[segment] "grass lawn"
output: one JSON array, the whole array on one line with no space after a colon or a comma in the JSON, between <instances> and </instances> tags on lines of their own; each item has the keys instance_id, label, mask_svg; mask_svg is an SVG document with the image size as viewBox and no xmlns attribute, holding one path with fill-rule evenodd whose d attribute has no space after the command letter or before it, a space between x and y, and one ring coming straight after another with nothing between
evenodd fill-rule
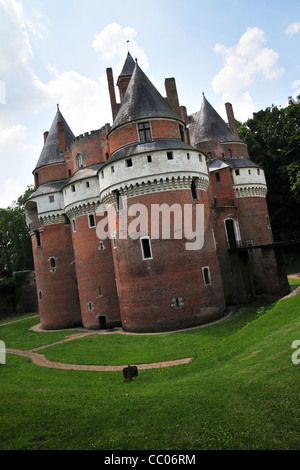
<instances>
[{"instance_id":1,"label":"grass lawn","mask_svg":"<svg viewBox=\"0 0 300 470\"><path fill-rule=\"evenodd\" d=\"M82 364L118 364L150 362L193 357L193 361L187 365L139 371L139 376L127 383L120 372L101 372L48 369L35 365L27 358L7 354L7 364L0 367L0 449L21 449L68 450L74 449L137 450L268 449L300 450L300 364L292 364L292 343L300 338L300 295L279 302L263 310L258 303L240 308L234 316L215 325L182 332L156 335L94 335L50 347L39 351L51 360ZM0 326L0 337L8 348L29 349L66 338L71 332L51 332L35 333L28 329L40 320L31 316L14 324Z\"/></svg>"}]
</instances>

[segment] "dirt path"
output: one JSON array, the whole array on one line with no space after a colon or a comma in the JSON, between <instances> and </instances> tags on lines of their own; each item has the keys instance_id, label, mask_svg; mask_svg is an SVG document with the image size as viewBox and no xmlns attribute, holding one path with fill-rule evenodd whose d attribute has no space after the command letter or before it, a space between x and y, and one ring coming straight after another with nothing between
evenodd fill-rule
<instances>
[{"instance_id":1,"label":"dirt path","mask_svg":"<svg viewBox=\"0 0 300 470\"><path fill-rule=\"evenodd\" d=\"M117 365L86 365L70 364L52 361L49 360L42 354L35 352L52 346L58 344L91 335L100 334L137 334L135 333L127 333L122 330L108 331L99 331L95 330L87 331L83 328L74 328L69 331L79 331L79 334L73 334L60 341L52 343L29 350L7 349L5 352L29 358L35 364L43 367L68 370L80 370L104 372L105 371L122 371L128 364L116 366ZM186 358L178 360L157 362L146 364L136 364L140 370L168 367L190 363L193 358ZM231 309L228 314L220 319L208 324L198 326L197 328L202 328L213 323L217 323L234 314L235 309ZM31 328L33 331L46 333L51 330L41 330L40 323ZM300 294L300 286L292 292L283 298L288 298ZM4 326L11 323L27 320L29 318L25 318L5 323L0 326ZM300 278L300 273L288 277L296 278ZM157 333L149 333L153 335Z\"/></svg>"},{"instance_id":2,"label":"dirt path","mask_svg":"<svg viewBox=\"0 0 300 470\"><path fill-rule=\"evenodd\" d=\"M29 350L25 351L14 349L7 349L6 352L17 355L26 357L32 360L33 363L40 366L50 368L69 370L79 370L104 372L105 371L122 371L124 367L128 366L128 364L121 365L117 366L109 365L87 365L69 364L51 361L47 359L44 355L34 352L34 350ZM167 367L184 364L191 362L192 358L185 358L185 359L152 363L146 364L137 364L139 370L152 369L164 367Z\"/></svg>"}]
</instances>

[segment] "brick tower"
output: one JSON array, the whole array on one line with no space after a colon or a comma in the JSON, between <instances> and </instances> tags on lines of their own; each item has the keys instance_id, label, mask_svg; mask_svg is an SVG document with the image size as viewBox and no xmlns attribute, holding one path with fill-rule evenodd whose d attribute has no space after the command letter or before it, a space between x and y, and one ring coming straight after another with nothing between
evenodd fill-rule
<instances>
[{"instance_id":1,"label":"brick tower","mask_svg":"<svg viewBox=\"0 0 300 470\"><path fill-rule=\"evenodd\" d=\"M273 239L266 200L267 186L263 169L250 160L246 144L239 138L232 106L229 102L225 104L229 125L222 119L204 96L202 104L197 120L192 128L192 139L194 146L206 154L210 178L210 187L209 191L211 212L214 216L214 227L223 282L225 296L227 304L245 302L260 294L267 294L274 295L275 291L284 293L288 291L286 276L282 276L278 255L271 246ZM248 246L256 247L248 250L240 249ZM271 285L268 281L270 274L273 280Z\"/></svg>"},{"instance_id":2,"label":"brick tower","mask_svg":"<svg viewBox=\"0 0 300 470\"><path fill-rule=\"evenodd\" d=\"M136 62L126 93L119 93L123 98L109 134L110 158L101 171L100 196L103 203L116 205L117 216L116 231L113 241L113 256L118 288L121 320L123 328L130 331L160 331L198 324L214 319L221 314L224 308L224 301L218 262L213 238L207 192L209 179L204 155L200 153L188 144L186 126L182 119L159 93ZM200 205L204 208L204 249L186 250L187 239L176 235L184 231L183 220L171 222L169 239L163 239L162 224L170 215L170 209L177 209L179 215L184 215L185 206L190 207L195 220L196 207ZM124 208L119 201L120 197L126 198L129 217L129 236L123 239L120 235L120 222ZM159 207L166 211L158 229L154 213ZM143 213L138 220L142 223L137 227L130 215L135 215L138 209Z\"/></svg>"},{"instance_id":3,"label":"brick tower","mask_svg":"<svg viewBox=\"0 0 300 470\"><path fill-rule=\"evenodd\" d=\"M33 173L35 179L36 191L26 203L27 221L32 238L32 243L38 294L39 309L41 324L44 329L73 327L81 324L81 315L79 306L77 285L72 241L69 221L64 212L64 205L61 190L67 180L66 175L66 166L63 152L65 147L73 141L74 135L58 108L50 130L44 134L44 145L39 160Z\"/></svg>"}]
</instances>

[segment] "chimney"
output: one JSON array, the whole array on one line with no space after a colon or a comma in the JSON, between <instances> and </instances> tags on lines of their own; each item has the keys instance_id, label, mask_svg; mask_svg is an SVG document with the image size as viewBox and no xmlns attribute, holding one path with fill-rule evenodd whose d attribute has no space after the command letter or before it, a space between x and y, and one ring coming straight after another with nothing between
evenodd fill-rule
<instances>
[{"instance_id":1,"label":"chimney","mask_svg":"<svg viewBox=\"0 0 300 470\"><path fill-rule=\"evenodd\" d=\"M233 109L232 104L227 102L225 105L228 121L229 126L233 133L238 136L238 133L235 119Z\"/></svg>"},{"instance_id":2,"label":"chimney","mask_svg":"<svg viewBox=\"0 0 300 470\"><path fill-rule=\"evenodd\" d=\"M112 68L107 68L106 70L107 74L107 78L109 91L110 96L111 106L113 119L113 121L115 117L117 112L117 104L115 95L115 91L114 84Z\"/></svg>"},{"instance_id":3,"label":"chimney","mask_svg":"<svg viewBox=\"0 0 300 470\"><path fill-rule=\"evenodd\" d=\"M165 81L165 87L168 101L173 110L177 113L180 118L181 120L182 118L181 111L179 103L176 85L175 79L173 78L166 78Z\"/></svg>"},{"instance_id":4,"label":"chimney","mask_svg":"<svg viewBox=\"0 0 300 470\"><path fill-rule=\"evenodd\" d=\"M47 130L46 132L44 132L43 136L44 134L44 143L45 143L49 133Z\"/></svg>"}]
</instances>

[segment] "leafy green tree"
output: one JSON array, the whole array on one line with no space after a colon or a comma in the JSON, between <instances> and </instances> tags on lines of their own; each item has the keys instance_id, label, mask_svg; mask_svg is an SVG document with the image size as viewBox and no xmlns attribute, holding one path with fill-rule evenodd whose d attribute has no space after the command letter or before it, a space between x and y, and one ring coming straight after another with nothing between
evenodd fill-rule
<instances>
[{"instance_id":1,"label":"leafy green tree","mask_svg":"<svg viewBox=\"0 0 300 470\"><path fill-rule=\"evenodd\" d=\"M25 220L25 212L24 205L26 200L34 190L33 186L28 186L24 194L19 197L17 201L13 202L12 206L5 209L0 209L0 270L6 268L12 272L17 271L34 269L31 240Z\"/></svg>"},{"instance_id":2,"label":"leafy green tree","mask_svg":"<svg viewBox=\"0 0 300 470\"><path fill-rule=\"evenodd\" d=\"M300 105L291 102L285 109L273 105L265 109L253 114L253 118L249 119L244 123L238 123L239 135L244 139L248 146L250 158L264 168L268 187L267 199L272 227L275 235L285 233L300 232L300 197L300 176L299 172L300 168Z\"/></svg>"}]
</instances>

